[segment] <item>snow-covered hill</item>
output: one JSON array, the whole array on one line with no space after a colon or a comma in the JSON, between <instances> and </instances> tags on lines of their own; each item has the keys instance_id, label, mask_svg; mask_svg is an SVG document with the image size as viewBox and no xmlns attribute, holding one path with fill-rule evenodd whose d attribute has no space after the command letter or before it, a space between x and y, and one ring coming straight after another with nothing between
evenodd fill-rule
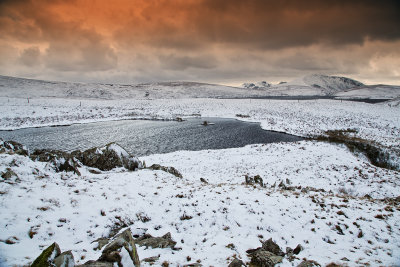
<instances>
[{"instance_id":1,"label":"snow-covered hill","mask_svg":"<svg viewBox=\"0 0 400 267\"><path fill-rule=\"evenodd\" d=\"M230 98L248 97L254 95L247 89L221 85L191 82L165 82L138 84L126 84L82 83L60 82L48 81L20 78L4 76L0 76L0 97L28 98L41 97L74 98L113 99L126 99L132 98L136 99L185 98L217 98L221 97Z\"/></svg>"},{"instance_id":2,"label":"snow-covered hill","mask_svg":"<svg viewBox=\"0 0 400 267\"><path fill-rule=\"evenodd\" d=\"M367 86L350 78L312 74L294 80L290 82L273 85L265 81L253 83L246 83L241 87L235 87L222 85L192 82L166 82L135 84L74 83L37 80L4 76L0 76L0 97L19 98L34 98L47 97L81 99L172 99L195 98L258 98L274 96L328 96L346 98L353 98L393 99L400 96L400 86L378 85Z\"/></svg>"}]
</instances>

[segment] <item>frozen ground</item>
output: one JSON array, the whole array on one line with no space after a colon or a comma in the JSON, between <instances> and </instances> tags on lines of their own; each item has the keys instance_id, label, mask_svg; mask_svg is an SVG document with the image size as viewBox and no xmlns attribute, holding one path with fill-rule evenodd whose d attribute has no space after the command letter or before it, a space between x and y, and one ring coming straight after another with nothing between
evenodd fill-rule
<instances>
[{"instance_id":1,"label":"frozen ground","mask_svg":"<svg viewBox=\"0 0 400 267\"><path fill-rule=\"evenodd\" d=\"M80 168L81 177L68 173L56 173L42 162L32 162L29 158L16 155L0 154L0 173L9 168L17 175L0 183L0 207L1 211L0 224L0 257L5 265L20 265L27 264L40 254L41 250L56 241L63 251L71 249L78 263L98 258L101 253L92 249L97 246L96 239L107 236L113 226L122 221L130 225L133 232L140 232L144 229L153 236L160 236L169 232L182 250L139 248L139 258L161 255L156 266L167 260L172 266L181 265L200 260L203 266L226 266L234 256L249 262L245 250L260 246L259 240L273 238L283 249L301 244L304 248L295 261L290 262L285 259L281 266L295 266L304 258L312 259L324 265L333 262L352 266L369 264L389 266L400 263L400 203L378 200L398 196L399 173L374 167L368 162L355 156L344 147L309 141L296 143L281 143L248 146L243 148L190 152L178 152L141 158L148 165L155 163L176 167L182 174L184 178L177 178L169 173L145 169L134 172L126 172L121 169L95 174L89 173L86 168ZM244 184L244 175L258 175L263 178L266 187ZM15 244L5 244L5 240L11 240ZM208 183L200 182L203 177Z\"/></svg>"}]
</instances>

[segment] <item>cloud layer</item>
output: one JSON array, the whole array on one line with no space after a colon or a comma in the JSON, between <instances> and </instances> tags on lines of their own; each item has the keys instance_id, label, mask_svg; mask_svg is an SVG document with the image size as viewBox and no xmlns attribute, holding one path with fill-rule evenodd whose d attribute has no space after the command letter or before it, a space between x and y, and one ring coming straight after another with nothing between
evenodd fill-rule
<instances>
[{"instance_id":1,"label":"cloud layer","mask_svg":"<svg viewBox=\"0 0 400 267\"><path fill-rule=\"evenodd\" d=\"M369 82L400 83L400 28L400 3L396 0L375 1L371 0L296 1L240 0L118 0L114 1L94 0L51 1L47 0L2 0L0 4L0 56L5 59L0 62L0 74L78 81L139 82L166 80L192 80L208 82L235 83L250 80L264 79L276 81L313 72L348 75Z\"/></svg>"}]
</instances>

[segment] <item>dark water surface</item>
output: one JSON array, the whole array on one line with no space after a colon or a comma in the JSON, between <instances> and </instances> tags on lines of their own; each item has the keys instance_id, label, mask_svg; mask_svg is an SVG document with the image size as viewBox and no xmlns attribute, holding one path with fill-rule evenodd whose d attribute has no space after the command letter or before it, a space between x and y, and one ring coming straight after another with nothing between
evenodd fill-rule
<instances>
[{"instance_id":1,"label":"dark water surface","mask_svg":"<svg viewBox=\"0 0 400 267\"><path fill-rule=\"evenodd\" d=\"M68 126L29 128L11 131L0 131L0 137L4 140L12 140L24 144L30 149L44 148L62 150L70 152L74 150L83 150L97 146L102 146L111 142L115 142L119 144L132 154L138 156L172 152L180 150L190 150L194 151L208 149L218 149L240 147L250 144L281 142L289 142L302 140L302 138L287 134L263 130L258 123L242 122L234 119L208 118L197 119L193 118L183 122L169 121L128 120L78 124ZM201 125L204 120L215 124L206 126Z\"/></svg>"}]
</instances>

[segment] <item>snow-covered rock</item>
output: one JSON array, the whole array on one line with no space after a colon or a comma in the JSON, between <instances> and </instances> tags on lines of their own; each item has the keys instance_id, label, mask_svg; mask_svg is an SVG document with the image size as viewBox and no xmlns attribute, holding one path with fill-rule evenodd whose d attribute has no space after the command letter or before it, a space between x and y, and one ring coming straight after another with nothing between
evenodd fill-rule
<instances>
[{"instance_id":1,"label":"snow-covered rock","mask_svg":"<svg viewBox=\"0 0 400 267\"><path fill-rule=\"evenodd\" d=\"M142 167L142 163L135 157L130 155L127 151L117 144L115 143L110 143L103 147L99 148L95 147L84 151L75 151L71 153L72 156L77 158L81 163L87 166L97 168L104 171L107 171L117 167L123 167L129 170L135 170Z\"/></svg>"}]
</instances>

